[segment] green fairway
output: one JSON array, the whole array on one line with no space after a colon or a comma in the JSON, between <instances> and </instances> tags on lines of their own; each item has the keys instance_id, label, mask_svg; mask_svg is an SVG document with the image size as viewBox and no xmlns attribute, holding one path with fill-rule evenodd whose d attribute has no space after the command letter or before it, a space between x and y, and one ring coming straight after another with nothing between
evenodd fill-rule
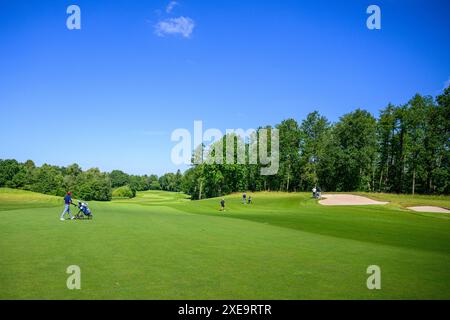
<instances>
[{"instance_id":1,"label":"green fairway","mask_svg":"<svg viewBox=\"0 0 450 320\"><path fill-rule=\"evenodd\" d=\"M378 199L385 199L391 203L384 206L354 206L332 207L320 205L306 193L252 193L253 205L242 205L240 194L226 196L226 212L219 212L219 198L192 202L183 194L158 191L139 192L135 199L120 199L109 202L89 202L94 215L94 220L72 221L59 221L59 215L63 209L61 198L8 189L0 189L0 299L301 299L450 299L450 218L448 214L421 214L404 209L410 204L450 206L450 197L401 196L377 194L365 195ZM81 290L68 290L66 286L66 267L77 264L81 269ZM368 290L366 268L371 265L381 266L382 290Z\"/></svg>"}]
</instances>

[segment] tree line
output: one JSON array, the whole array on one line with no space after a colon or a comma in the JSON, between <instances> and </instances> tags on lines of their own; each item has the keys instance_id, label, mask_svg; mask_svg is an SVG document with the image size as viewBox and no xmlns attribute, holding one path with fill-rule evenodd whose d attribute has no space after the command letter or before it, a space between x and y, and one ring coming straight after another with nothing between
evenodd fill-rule
<instances>
[{"instance_id":1,"label":"tree line","mask_svg":"<svg viewBox=\"0 0 450 320\"><path fill-rule=\"evenodd\" d=\"M5 187L22 189L51 195L64 196L67 191L72 191L75 198L86 200L108 201L115 197L124 197L129 198L134 197L137 191L156 190L177 191L181 191L181 179L182 175L179 170L176 174L170 173L166 174L160 177L156 175L130 175L118 170L114 170L110 173L102 172L97 168L92 168L85 171L77 164L73 164L67 167L44 164L39 167L31 160L21 163L13 159L8 159L4 160L0 159L0 187Z\"/></svg>"},{"instance_id":2,"label":"tree line","mask_svg":"<svg viewBox=\"0 0 450 320\"><path fill-rule=\"evenodd\" d=\"M300 124L294 119L288 119L273 127L279 130L279 169L277 175L265 176L259 174L260 165L239 165L232 163L208 164L208 158L217 156L213 153L208 153L203 145L193 154L206 154L203 164L194 164L184 174L182 190L196 199L218 196L232 192L253 191L310 191L313 186L319 186L324 191L355 191L434 194L449 194L450 130L450 86L442 94L434 98L417 94L405 104L397 106L390 104L380 111L378 119L367 111L359 109L344 115L336 123L332 123L317 111L310 113ZM245 146L248 158L249 142ZM240 138L236 136L235 149L237 145ZM271 126L263 127L270 130Z\"/></svg>"},{"instance_id":3,"label":"tree line","mask_svg":"<svg viewBox=\"0 0 450 320\"><path fill-rule=\"evenodd\" d=\"M237 136L233 136L235 161L227 163L225 149L222 163L211 163L208 158L217 159L216 154L207 152L203 144L194 151L193 158L200 155L204 161L192 161L192 166L183 174L179 171L162 175L130 175L116 169L107 174L95 168L84 171L77 164L61 167L45 164L38 168L31 159L21 164L15 160L0 160L0 187L20 188L37 192L63 196L69 189L79 199L108 201L115 197L134 197L137 191L153 190L180 191L190 194L193 200L246 191L310 191L313 186L319 186L324 191L356 191L437 194L450 194L450 179L450 86L435 98L418 94L405 104L397 105L390 104L380 111L377 119L366 110L358 109L342 116L335 124L315 110L299 123L294 119L285 120L275 126L267 126L257 129L279 129L279 169L276 175L260 175L261 164L237 164L238 146L244 145L245 157L249 158L250 143ZM222 143L229 137L224 136Z\"/></svg>"}]
</instances>

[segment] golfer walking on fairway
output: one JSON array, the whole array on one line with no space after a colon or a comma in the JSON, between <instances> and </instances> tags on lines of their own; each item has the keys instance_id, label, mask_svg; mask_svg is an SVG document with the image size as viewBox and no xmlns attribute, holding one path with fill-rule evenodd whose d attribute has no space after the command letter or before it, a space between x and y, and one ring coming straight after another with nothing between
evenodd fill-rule
<instances>
[{"instance_id":1,"label":"golfer walking on fairway","mask_svg":"<svg viewBox=\"0 0 450 320\"><path fill-rule=\"evenodd\" d=\"M74 218L71 214L70 209L70 205L72 204L72 200L71 198L72 192L71 194L70 190L64 198L65 204L65 208L61 215L60 220L62 221L66 220L64 218L65 213L67 212L69 215L71 220L75 219Z\"/></svg>"},{"instance_id":2,"label":"golfer walking on fairway","mask_svg":"<svg viewBox=\"0 0 450 320\"><path fill-rule=\"evenodd\" d=\"M313 199L314 198L316 198L316 195L317 189L315 185L312 190Z\"/></svg>"}]
</instances>

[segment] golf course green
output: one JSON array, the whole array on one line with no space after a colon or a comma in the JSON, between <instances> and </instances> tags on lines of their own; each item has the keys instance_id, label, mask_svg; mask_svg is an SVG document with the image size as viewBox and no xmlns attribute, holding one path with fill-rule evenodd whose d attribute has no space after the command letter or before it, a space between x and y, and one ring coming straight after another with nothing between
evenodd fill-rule
<instances>
[{"instance_id":1,"label":"golf course green","mask_svg":"<svg viewBox=\"0 0 450 320\"><path fill-rule=\"evenodd\" d=\"M158 191L138 192L136 198L88 203L94 215L94 220L59 221L59 216L63 209L62 198L23 191L1 188L0 195L0 299L450 299L450 215L443 213L420 213L407 210L408 205L431 205L450 208L450 196L402 196L378 194L363 194L377 200L390 201L388 205L348 206L322 206L307 193L294 193L262 192L252 194L253 204L242 205L240 193L226 196L226 212L219 211L219 198L191 202L184 194ZM69 275L65 271L72 264L81 268L81 290L69 290L65 284ZM381 290L368 290L366 283L369 276L366 271L372 264L381 268Z\"/></svg>"}]
</instances>

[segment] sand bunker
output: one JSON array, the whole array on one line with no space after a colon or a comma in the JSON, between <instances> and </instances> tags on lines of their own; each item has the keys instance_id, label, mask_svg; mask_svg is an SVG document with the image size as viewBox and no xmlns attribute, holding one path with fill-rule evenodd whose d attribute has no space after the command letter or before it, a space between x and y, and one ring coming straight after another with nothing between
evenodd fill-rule
<instances>
[{"instance_id":1,"label":"sand bunker","mask_svg":"<svg viewBox=\"0 0 450 320\"><path fill-rule=\"evenodd\" d=\"M361 196L354 195L348 194L327 194L321 196L325 199L318 202L323 205L337 206L342 205L383 205L389 202L383 202L377 201Z\"/></svg>"},{"instance_id":2,"label":"sand bunker","mask_svg":"<svg viewBox=\"0 0 450 320\"><path fill-rule=\"evenodd\" d=\"M417 206L413 207L408 207L408 209L419 212L426 212L443 213L450 213L450 210L444 208L432 206Z\"/></svg>"}]
</instances>

